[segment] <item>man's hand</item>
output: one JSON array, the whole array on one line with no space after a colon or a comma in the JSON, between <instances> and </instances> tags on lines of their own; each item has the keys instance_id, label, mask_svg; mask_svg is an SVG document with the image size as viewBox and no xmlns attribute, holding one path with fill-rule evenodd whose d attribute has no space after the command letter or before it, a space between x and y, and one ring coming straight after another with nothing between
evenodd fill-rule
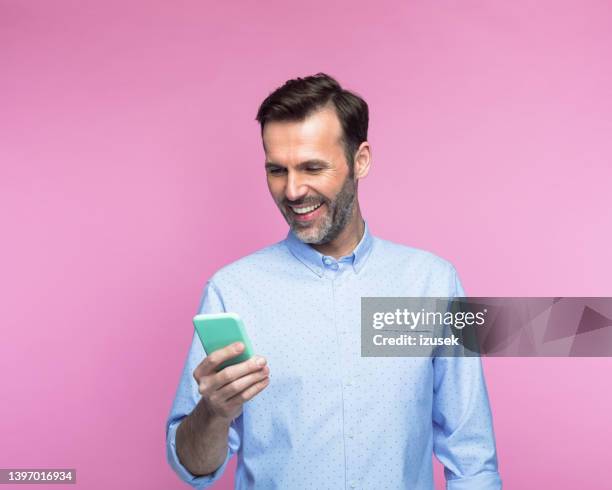
<instances>
[{"instance_id":1,"label":"man's hand","mask_svg":"<svg viewBox=\"0 0 612 490\"><path fill-rule=\"evenodd\" d=\"M237 342L214 352L203 360L194 370L193 375L199 387L199 392L202 397L201 402L210 416L230 422L242 412L242 407L245 402L251 399L268 386L269 382L269 369L266 365L266 359L260 356L254 356L248 360L225 368L218 372L216 370L220 364L227 360L237 356L244 350L244 344Z\"/></svg>"},{"instance_id":2,"label":"man's hand","mask_svg":"<svg viewBox=\"0 0 612 490\"><path fill-rule=\"evenodd\" d=\"M210 474L222 465L227 453L229 428L233 419L241 413L244 402L253 398L269 384L269 370L263 357L257 356L241 363L229 366L218 372L217 368L225 361L237 356L244 350L244 345L238 342L214 352L203 360L196 368L193 373L202 397L192 412L181 421L176 433L176 447L178 459L188 471L197 476Z\"/></svg>"}]
</instances>

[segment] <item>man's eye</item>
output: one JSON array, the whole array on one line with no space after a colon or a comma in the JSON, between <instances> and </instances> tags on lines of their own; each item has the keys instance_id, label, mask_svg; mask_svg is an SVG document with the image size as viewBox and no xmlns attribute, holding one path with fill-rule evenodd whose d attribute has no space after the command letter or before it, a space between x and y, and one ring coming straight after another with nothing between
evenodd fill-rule
<instances>
[{"instance_id":1,"label":"man's eye","mask_svg":"<svg viewBox=\"0 0 612 490\"><path fill-rule=\"evenodd\" d=\"M282 174L285 170L286 169L280 168L269 168L268 171L271 174L278 175Z\"/></svg>"},{"instance_id":2,"label":"man's eye","mask_svg":"<svg viewBox=\"0 0 612 490\"><path fill-rule=\"evenodd\" d=\"M318 172L322 170L322 168L320 167L309 167L306 169L310 172Z\"/></svg>"}]
</instances>

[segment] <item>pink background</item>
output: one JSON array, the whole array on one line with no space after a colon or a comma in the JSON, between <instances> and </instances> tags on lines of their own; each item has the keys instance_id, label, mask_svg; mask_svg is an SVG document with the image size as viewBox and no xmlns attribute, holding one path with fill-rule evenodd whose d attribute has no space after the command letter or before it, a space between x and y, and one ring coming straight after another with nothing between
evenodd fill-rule
<instances>
[{"instance_id":1,"label":"pink background","mask_svg":"<svg viewBox=\"0 0 612 490\"><path fill-rule=\"evenodd\" d=\"M610 235L612 212L612 3L603 1L433 2L242 2L0 1L0 6L0 264L2 332L0 371L2 389L0 467L76 467L81 488L106 489L121 477L123 488L185 488L165 463L164 426L192 333L191 322L206 280L219 267L285 236L286 225L267 193L258 128L254 118L259 102L285 79L325 70L365 97L371 108L372 173L360 187L362 208L375 235L435 252L456 264L469 295L612 296ZM506 488L603 488L609 484L609 449L612 437L611 359L485 359L485 366L494 417L501 473ZM233 478L229 471L217 488L230 488Z\"/></svg>"}]
</instances>

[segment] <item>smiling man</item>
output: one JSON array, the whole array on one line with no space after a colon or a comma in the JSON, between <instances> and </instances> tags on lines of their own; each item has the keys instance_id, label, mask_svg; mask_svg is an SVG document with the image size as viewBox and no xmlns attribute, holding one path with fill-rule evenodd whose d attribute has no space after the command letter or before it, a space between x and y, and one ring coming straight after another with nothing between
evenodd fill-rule
<instances>
[{"instance_id":1,"label":"smiling man","mask_svg":"<svg viewBox=\"0 0 612 490\"><path fill-rule=\"evenodd\" d=\"M369 174L372 157L367 137L369 108L362 98L346 90L326 74L317 75L288 81L264 100L257 114L262 136L268 189L290 227L287 238L220 269L207 283L198 313L236 312L242 317L256 350L263 354L216 372L218 364L239 354L244 346L232 345L206 356L195 334L166 426L168 461L179 476L195 488L206 488L222 475L231 456L237 453L236 489L361 488L433 489L432 453L444 464L448 489L501 489L491 415L480 359L476 357L361 357L360 298L368 296L454 297L464 295L454 267L434 254L373 237L362 215L358 199L358 182Z\"/></svg>"},{"instance_id":2,"label":"smiling man","mask_svg":"<svg viewBox=\"0 0 612 490\"><path fill-rule=\"evenodd\" d=\"M302 121L272 119L272 111L276 118L282 117L278 113L285 109L264 105L258 116L262 126L262 135L266 157L266 167L270 192L296 237L303 242L311 244L322 253L339 257L355 248L363 234L364 224L356 197L357 181L367 175L371 158L369 145L365 139L367 131L367 106L365 106L365 119L361 121L360 135L353 136L352 141L345 141L344 131L333 104L327 104ZM358 147L356 143L363 134L364 140Z\"/></svg>"}]
</instances>

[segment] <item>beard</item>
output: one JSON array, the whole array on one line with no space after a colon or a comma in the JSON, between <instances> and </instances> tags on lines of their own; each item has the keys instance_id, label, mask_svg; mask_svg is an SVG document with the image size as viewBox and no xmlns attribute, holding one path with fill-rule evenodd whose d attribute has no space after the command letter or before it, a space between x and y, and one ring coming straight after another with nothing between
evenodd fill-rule
<instances>
[{"instance_id":1,"label":"beard","mask_svg":"<svg viewBox=\"0 0 612 490\"><path fill-rule=\"evenodd\" d=\"M325 206L323 215L308 223L303 223L295 219L293 211L287 209L286 201L277 202L278 207L297 238L304 243L319 245L328 243L336 239L346 226L353 214L356 191L356 185L350 174L345 180L341 189L333 200L328 199L322 196L307 198L299 204L307 205L323 203Z\"/></svg>"}]
</instances>

